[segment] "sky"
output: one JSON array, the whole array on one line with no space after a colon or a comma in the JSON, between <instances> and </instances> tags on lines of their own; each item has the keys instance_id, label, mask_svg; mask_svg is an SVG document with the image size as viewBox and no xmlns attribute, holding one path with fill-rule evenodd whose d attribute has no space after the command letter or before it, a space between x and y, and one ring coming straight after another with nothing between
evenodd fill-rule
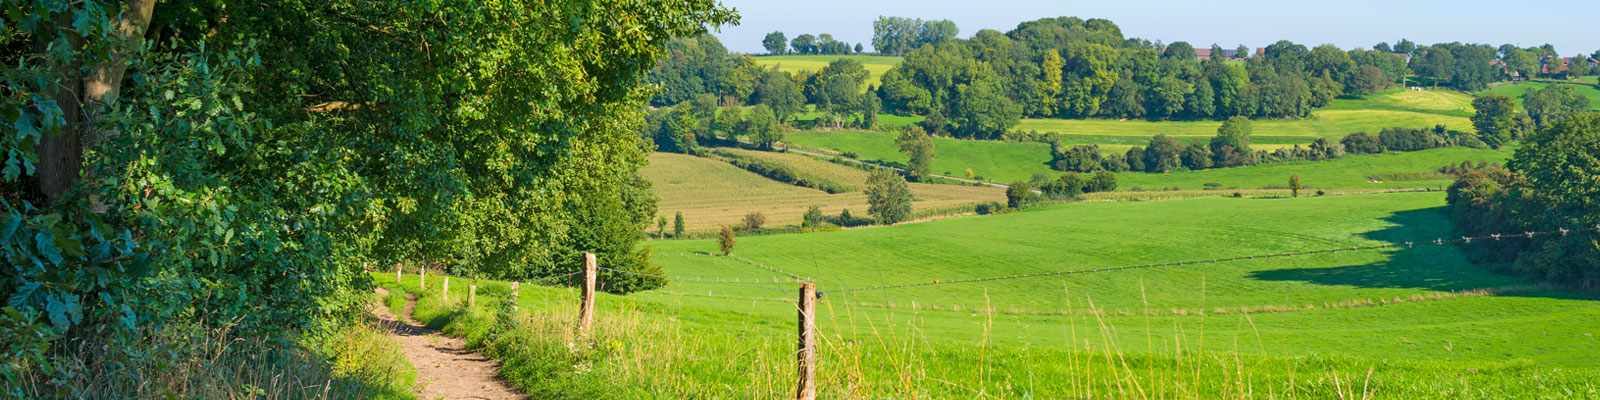
<instances>
[{"instance_id":1,"label":"sky","mask_svg":"<svg viewBox=\"0 0 1600 400\"><path fill-rule=\"evenodd\" d=\"M879 15L954 20L963 39L985 28L1006 32L1021 22L1047 17L1067 16L1110 19L1118 25L1125 36L1165 42L1186 41L1200 49L1215 43L1230 49L1242 44L1254 49L1284 39L1311 46L1330 43L1343 48L1369 48L1379 42L1394 42L1404 37L1420 44L1451 42L1505 44L1533 47L1549 43L1562 55L1589 54L1600 49L1600 30L1592 22L1600 2L1559 0L1533 3L1471 0L1380 1L1358 0L1229 0L1203 1L1107 0L1092 1L988 0L951 1L943 0L817 0L795 1L757 0L720 0L724 5L736 8L741 16L740 24L713 32L732 51L753 54L765 53L760 42L767 32L782 31L791 39L801 34L831 33L837 40L858 43L871 50L872 23Z\"/></svg>"}]
</instances>

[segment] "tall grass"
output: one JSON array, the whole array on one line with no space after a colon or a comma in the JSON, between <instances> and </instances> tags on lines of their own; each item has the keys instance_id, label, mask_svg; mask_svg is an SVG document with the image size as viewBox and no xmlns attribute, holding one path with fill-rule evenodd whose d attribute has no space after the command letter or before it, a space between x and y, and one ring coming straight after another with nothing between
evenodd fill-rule
<instances>
[{"instance_id":1,"label":"tall grass","mask_svg":"<svg viewBox=\"0 0 1600 400\"><path fill-rule=\"evenodd\" d=\"M996 307L988 303L970 319L985 339L964 347L930 338L919 310L865 313L852 304L861 300L848 295L824 297L817 310L817 388L821 398L1267 398L1581 398L1598 396L1595 372L1540 369L1526 362L1472 364L1464 369L1432 363L1323 356L1278 356L1248 314L1219 316L1220 323L1253 329L1222 345L1197 341L1200 336L1180 335L1166 342L1147 335L1144 343L1121 343L1118 326L1097 318L1088 326L1063 318L1060 340L1072 350L1027 346L992 346L989 339L1010 334L995 330ZM468 309L458 293L446 303L433 288L425 293L408 284L396 285L419 295L418 318L443 327L447 334L465 337L470 345L503 362L502 376L533 398L779 398L793 395L795 322L732 309L705 310L690 303L660 304L601 294L593 331L576 332L577 293L571 289L523 286L520 313L509 313L507 285L480 280L479 307ZM1106 313L1088 296L1069 292L1061 299L1065 308L1098 316Z\"/></svg>"},{"instance_id":2,"label":"tall grass","mask_svg":"<svg viewBox=\"0 0 1600 400\"><path fill-rule=\"evenodd\" d=\"M143 349L128 354L137 354L156 369L141 371L139 376L114 375L105 366L126 361L100 357L124 353L102 351L107 342L88 338L73 341L75 347L68 350L59 366L76 372L65 381L42 383L24 381L25 391L35 398L108 398L258 399L414 399L411 389L415 382L415 372L398 345L371 321L358 321L318 336L296 340L282 338L238 337L226 326L209 329L187 326L175 326L159 331L144 332Z\"/></svg>"}]
</instances>

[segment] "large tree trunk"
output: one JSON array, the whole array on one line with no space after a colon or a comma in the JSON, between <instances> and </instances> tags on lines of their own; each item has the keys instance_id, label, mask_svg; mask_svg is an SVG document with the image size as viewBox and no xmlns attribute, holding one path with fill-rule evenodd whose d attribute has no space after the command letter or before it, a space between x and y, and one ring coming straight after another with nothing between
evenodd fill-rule
<instances>
[{"instance_id":1,"label":"large tree trunk","mask_svg":"<svg viewBox=\"0 0 1600 400\"><path fill-rule=\"evenodd\" d=\"M110 62L93 66L87 76L80 75L80 65L69 65L63 72L53 97L62 109L66 125L59 134L45 134L37 151L39 158L37 169L41 191L50 202L55 202L84 176L84 151L93 147L116 132L96 128L106 106L115 101L120 92L122 79L126 72L129 53L142 46L144 35L151 21L155 0L126 0L121 14L116 22L115 40L120 40ZM71 26L71 14L58 16L59 26ZM69 42L76 48L83 48L82 38L74 36Z\"/></svg>"}]
</instances>

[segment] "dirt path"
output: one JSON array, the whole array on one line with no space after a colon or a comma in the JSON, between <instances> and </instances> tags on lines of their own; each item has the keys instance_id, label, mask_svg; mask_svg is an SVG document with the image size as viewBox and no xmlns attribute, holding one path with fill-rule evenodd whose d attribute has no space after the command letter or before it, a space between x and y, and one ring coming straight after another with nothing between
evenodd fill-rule
<instances>
[{"instance_id":1,"label":"dirt path","mask_svg":"<svg viewBox=\"0 0 1600 400\"><path fill-rule=\"evenodd\" d=\"M424 399L486 399L495 400L524 398L495 376L499 367L498 362L468 350L462 340L441 335L436 331L426 328L412 319L415 303L414 297L408 294L403 317L394 315L381 304L374 305L371 310L380 320L392 339L401 344L403 350L417 372L418 397ZM386 297L389 291L378 287L377 292Z\"/></svg>"}]
</instances>

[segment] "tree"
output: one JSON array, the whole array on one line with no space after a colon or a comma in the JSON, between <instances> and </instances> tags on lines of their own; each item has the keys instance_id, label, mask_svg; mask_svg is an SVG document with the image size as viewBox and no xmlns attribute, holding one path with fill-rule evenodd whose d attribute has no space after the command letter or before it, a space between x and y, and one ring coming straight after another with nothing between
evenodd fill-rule
<instances>
[{"instance_id":1,"label":"tree","mask_svg":"<svg viewBox=\"0 0 1600 400\"><path fill-rule=\"evenodd\" d=\"M1086 184L1085 192L1107 192L1114 191L1117 187L1117 181L1116 174L1112 172L1103 170L1095 172Z\"/></svg>"},{"instance_id":2,"label":"tree","mask_svg":"<svg viewBox=\"0 0 1600 400\"><path fill-rule=\"evenodd\" d=\"M810 34L803 34L796 37L791 41L791 45L795 53L802 54L816 54L818 50L816 37Z\"/></svg>"},{"instance_id":3,"label":"tree","mask_svg":"<svg viewBox=\"0 0 1600 400\"><path fill-rule=\"evenodd\" d=\"M1370 135L1364 132L1357 132L1346 136L1340 142L1348 153L1353 154L1370 154L1381 153L1384 151L1384 147L1378 137Z\"/></svg>"},{"instance_id":4,"label":"tree","mask_svg":"<svg viewBox=\"0 0 1600 400\"><path fill-rule=\"evenodd\" d=\"M1242 44L1235 49L1236 53L1235 57L1243 59L1251 56L1249 48Z\"/></svg>"},{"instance_id":5,"label":"tree","mask_svg":"<svg viewBox=\"0 0 1600 400\"><path fill-rule=\"evenodd\" d=\"M1539 71L1539 61L1537 56L1532 52L1522 49L1513 49L1504 56L1504 61L1509 72L1514 72L1520 77L1525 79L1534 77Z\"/></svg>"},{"instance_id":6,"label":"tree","mask_svg":"<svg viewBox=\"0 0 1600 400\"><path fill-rule=\"evenodd\" d=\"M921 127L914 125L909 125L903 128L895 140L896 145L902 153L906 154L909 159L906 170L907 176L918 181L925 179L931 172L933 160L935 156L935 145L931 138Z\"/></svg>"},{"instance_id":7,"label":"tree","mask_svg":"<svg viewBox=\"0 0 1600 400\"><path fill-rule=\"evenodd\" d=\"M889 225L903 221L909 218L912 208L912 198L906 181L898 174L886 169L876 169L868 176L866 192L869 205L868 211L880 224Z\"/></svg>"},{"instance_id":8,"label":"tree","mask_svg":"<svg viewBox=\"0 0 1600 400\"><path fill-rule=\"evenodd\" d=\"M921 125L930 135L948 133L948 125L942 113L937 110L932 110L925 118Z\"/></svg>"},{"instance_id":9,"label":"tree","mask_svg":"<svg viewBox=\"0 0 1600 400\"><path fill-rule=\"evenodd\" d=\"M958 86L955 100L950 119L955 125L952 133L962 137L982 139L998 139L1009 129L1021 121L1021 106L1001 94L998 87L983 80L970 85Z\"/></svg>"},{"instance_id":10,"label":"tree","mask_svg":"<svg viewBox=\"0 0 1600 400\"><path fill-rule=\"evenodd\" d=\"M1151 172L1145 163L1145 149L1140 146L1133 146L1125 153L1124 157L1131 171Z\"/></svg>"},{"instance_id":11,"label":"tree","mask_svg":"<svg viewBox=\"0 0 1600 400\"><path fill-rule=\"evenodd\" d=\"M1591 69L1590 64L1590 60L1584 55L1580 53L1580 54L1571 57L1566 74L1569 79L1576 79L1589 74Z\"/></svg>"},{"instance_id":12,"label":"tree","mask_svg":"<svg viewBox=\"0 0 1600 400\"><path fill-rule=\"evenodd\" d=\"M407 261L440 264L452 273L484 278L528 279L574 270L588 251L616 270L655 274L648 251L636 245L656 207L639 169L649 156L635 126L646 98L645 80L672 37L690 37L737 19L733 11L711 2L660 3L646 9L635 4L565 1L481 4L469 1L403 2L97 1L42 0L22 5L8 1L0 20L6 59L0 177L6 233L0 239L9 266L0 275L0 296L7 299L0 370L9 398L15 387L37 387L39 398L86 392L116 399L151 395L72 387L82 371L96 372L94 386L121 389L159 381L159 360L193 358L181 348L157 358L144 352L185 333L223 329L245 340L290 344L320 332L336 331L362 310L370 265ZM661 286L659 280L622 278L603 272L608 291L623 292ZM588 20L605 15L607 24L547 22ZM205 397L182 389L168 397Z\"/></svg>"},{"instance_id":13,"label":"tree","mask_svg":"<svg viewBox=\"0 0 1600 400\"><path fill-rule=\"evenodd\" d=\"M788 40L785 34L780 31L775 31L766 35L762 42L764 48L772 55L785 54L789 44Z\"/></svg>"},{"instance_id":14,"label":"tree","mask_svg":"<svg viewBox=\"0 0 1600 400\"><path fill-rule=\"evenodd\" d=\"M1404 54L1414 54L1418 48L1416 44L1408 40L1403 38L1395 44L1393 48L1394 52Z\"/></svg>"},{"instance_id":15,"label":"tree","mask_svg":"<svg viewBox=\"0 0 1600 400\"><path fill-rule=\"evenodd\" d=\"M1196 171L1210 168L1213 165L1212 154L1206 145L1199 143L1192 143L1184 148L1180 154L1182 165L1187 169Z\"/></svg>"},{"instance_id":16,"label":"tree","mask_svg":"<svg viewBox=\"0 0 1600 400\"><path fill-rule=\"evenodd\" d=\"M681 211L676 213L673 226L675 238L681 238L684 233L685 229L685 225L683 215Z\"/></svg>"},{"instance_id":17,"label":"tree","mask_svg":"<svg viewBox=\"0 0 1600 400\"><path fill-rule=\"evenodd\" d=\"M803 215L802 224L802 228L809 230L815 230L821 227L822 224L825 217L820 206L813 205L809 207Z\"/></svg>"},{"instance_id":18,"label":"tree","mask_svg":"<svg viewBox=\"0 0 1600 400\"><path fill-rule=\"evenodd\" d=\"M1394 51L1387 42L1381 42L1373 46L1373 50L1389 53L1395 52Z\"/></svg>"},{"instance_id":19,"label":"tree","mask_svg":"<svg viewBox=\"0 0 1600 400\"><path fill-rule=\"evenodd\" d=\"M1183 41L1177 41L1167 45L1162 54L1160 59L1169 60L1175 60L1188 61L1197 59L1197 52L1192 45Z\"/></svg>"},{"instance_id":20,"label":"tree","mask_svg":"<svg viewBox=\"0 0 1600 400\"><path fill-rule=\"evenodd\" d=\"M724 256L732 255L730 254L736 244L735 234L732 227L728 225L721 225L718 240L719 249Z\"/></svg>"},{"instance_id":21,"label":"tree","mask_svg":"<svg viewBox=\"0 0 1600 400\"><path fill-rule=\"evenodd\" d=\"M1292 192L1292 197L1298 197L1298 191L1302 188L1302 184L1301 177L1297 174L1292 174L1289 178L1289 187Z\"/></svg>"},{"instance_id":22,"label":"tree","mask_svg":"<svg viewBox=\"0 0 1600 400\"><path fill-rule=\"evenodd\" d=\"M791 116L800 112L804 107L806 100L797 85L784 73L772 71L764 77L754 90L753 99L755 103L765 105L770 108L775 117L777 122L784 122L789 120Z\"/></svg>"},{"instance_id":23,"label":"tree","mask_svg":"<svg viewBox=\"0 0 1600 400\"><path fill-rule=\"evenodd\" d=\"M1031 206L1037 199L1032 184L1022 181L1015 181L1006 188L1007 207L1019 209Z\"/></svg>"},{"instance_id":24,"label":"tree","mask_svg":"<svg viewBox=\"0 0 1600 400\"><path fill-rule=\"evenodd\" d=\"M657 223L658 229L658 233L657 237L663 239L665 238L665 229L667 225L667 219L663 216L658 219Z\"/></svg>"},{"instance_id":25,"label":"tree","mask_svg":"<svg viewBox=\"0 0 1600 400\"><path fill-rule=\"evenodd\" d=\"M741 126L744 126L744 109L736 106L729 106L727 107L722 107L717 113L715 120L715 131L721 132L723 138L732 141L736 141L737 137L742 134Z\"/></svg>"},{"instance_id":26,"label":"tree","mask_svg":"<svg viewBox=\"0 0 1600 400\"><path fill-rule=\"evenodd\" d=\"M855 44L854 48L854 52L859 54L863 52L863 48L864 49L862 44L858 42L858 43Z\"/></svg>"},{"instance_id":27,"label":"tree","mask_svg":"<svg viewBox=\"0 0 1600 400\"><path fill-rule=\"evenodd\" d=\"M1442 82L1450 81L1455 75L1455 58L1449 49L1441 47L1428 47L1420 50L1422 54L1419 60L1413 60L1418 74L1432 78L1435 89Z\"/></svg>"},{"instance_id":28,"label":"tree","mask_svg":"<svg viewBox=\"0 0 1600 400\"><path fill-rule=\"evenodd\" d=\"M1382 71L1376 66L1367 65L1359 67L1359 72L1355 84L1351 86L1359 94L1363 96L1372 95L1387 89L1391 81L1390 77L1386 77Z\"/></svg>"},{"instance_id":29,"label":"tree","mask_svg":"<svg viewBox=\"0 0 1600 400\"><path fill-rule=\"evenodd\" d=\"M1524 213L1514 213L1509 216L1520 226L1529 230L1574 227L1592 227L1600 225L1600 174L1600 161L1595 155L1600 153L1600 113L1587 112L1554 122L1525 138L1507 167L1526 179L1525 196L1511 197L1512 204L1498 204L1491 206L1503 210L1530 210ZM1600 247L1596 246L1594 236L1567 235L1549 237L1532 243L1530 251L1519 256L1515 265L1520 270L1537 273L1550 280L1570 282L1588 286L1600 277Z\"/></svg>"},{"instance_id":30,"label":"tree","mask_svg":"<svg viewBox=\"0 0 1600 400\"><path fill-rule=\"evenodd\" d=\"M1475 99L1471 105L1476 111L1471 120L1480 140L1491 147L1497 149L1512 140L1516 126L1516 114L1515 105L1509 97L1501 95L1487 95Z\"/></svg>"},{"instance_id":31,"label":"tree","mask_svg":"<svg viewBox=\"0 0 1600 400\"><path fill-rule=\"evenodd\" d=\"M1183 165L1181 156L1182 148L1174 139L1163 134L1159 134L1152 138L1148 145L1144 150L1144 165L1148 172L1165 172L1179 168Z\"/></svg>"},{"instance_id":32,"label":"tree","mask_svg":"<svg viewBox=\"0 0 1600 400\"><path fill-rule=\"evenodd\" d=\"M1529 115L1538 127L1543 127L1556 121L1578 113L1590 110L1590 99L1577 92L1573 85L1560 84L1547 86L1541 89L1529 89L1523 96L1523 105Z\"/></svg>"},{"instance_id":33,"label":"tree","mask_svg":"<svg viewBox=\"0 0 1600 400\"><path fill-rule=\"evenodd\" d=\"M1250 146L1250 136L1253 130L1251 122L1247 117L1239 116L1233 116L1226 121L1217 129L1217 135L1210 140L1209 148L1216 166L1228 167L1248 165L1254 162L1254 153Z\"/></svg>"},{"instance_id":34,"label":"tree","mask_svg":"<svg viewBox=\"0 0 1600 400\"><path fill-rule=\"evenodd\" d=\"M754 143L762 148L771 149L775 143L781 142L785 139L782 127L777 121L771 108L763 103L752 108L748 116L742 122L742 135L746 136Z\"/></svg>"},{"instance_id":35,"label":"tree","mask_svg":"<svg viewBox=\"0 0 1600 400\"><path fill-rule=\"evenodd\" d=\"M748 230L755 230L761 228L761 226L765 224L766 218L762 212L754 211L746 214L742 219L743 226Z\"/></svg>"}]
</instances>

